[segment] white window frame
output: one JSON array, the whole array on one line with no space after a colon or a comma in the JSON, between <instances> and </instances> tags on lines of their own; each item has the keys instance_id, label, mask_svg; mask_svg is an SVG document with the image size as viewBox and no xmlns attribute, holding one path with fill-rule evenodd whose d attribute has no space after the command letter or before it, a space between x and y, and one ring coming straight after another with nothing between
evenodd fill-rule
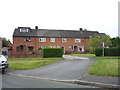
<instances>
[{"instance_id":1,"label":"white window frame","mask_svg":"<svg viewBox=\"0 0 120 90\"><path fill-rule=\"evenodd\" d=\"M39 38L39 42L46 42L46 38Z\"/></svg>"},{"instance_id":2,"label":"white window frame","mask_svg":"<svg viewBox=\"0 0 120 90\"><path fill-rule=\"evenodd\" d=\"M57 48L60 48L60 46L57 46Z\"/></svg>"},{"instance_id":3,"label":"white window frame","mask_svg":"<svg viewBox=\"0 0 120 90\"><path fill-rule=\"evenodd\" d=\"M66 42L67 42L67 38L62 38L62 42ZM66 41L64 41L64 40L65 40Z\"/></svg>"},{"instance_id":4,"label":"white window frame","mask_svg":"<svg viewBox=\"0 0 120 90\"><path fill-rule=\"evenodd\" d=\"M32 40L29 38L24 38L25 43L26 42L30 42Z\"/></svg>"},{"instance_id":5,"label":"white window frame","mask_svg":"<svg viewBox=\"0 0 120 90\"><path fill-rule=\"evenodd\" d=\"M77 43L80 43L81 41L81 39L75 39L76 44ZM78 41L80 42L77 42Z\"/></svg>"},{"instance_id":6,"label":"white window frame","mask_svg":"<svg viewBox=\"0 0 120 90\"><path fill-rule=\"evenodd\" d=\"M55 38L50 38L50 42L55 42Z\"/></svg>"},{"instance_id":7,"label":"white window frame","mask_svg":"<svg viewBox=\"0 0 120 90\"><path fill-rule=\"evenodd\" d=\"M52 46L48 46L48 47L53 48Z\"/></svg>"},{"instance_id":8,"label":"white window frame","mask_svg":"<svg viewBox=\"0 0 120 90\"><path fill-rule=\"evenodd\" d=\"M28 29L26 28L20 28L20 32L28 32Z\"/></svg>"},{"instance_id":9,"label":"white window frame","mask_svg":"<svg viewBox=\"0 0 120 90\"><path fill-rule=\"evenodd\" d=\"M56 46L53 46L53 48L56 48Z\"/></svg>"},{"instance_id":10,"label":"white window frame","mask_svg":"<svg viewBox=\"0 0 120 90\"><path fill-rule=\"evenodd\" d=\"M79 46L78 49L78 51L80 51L79 48L81 47L83 52L84 51L86 51L84 49L86 48L84 46Z\"/></svg>"}]
</instances>

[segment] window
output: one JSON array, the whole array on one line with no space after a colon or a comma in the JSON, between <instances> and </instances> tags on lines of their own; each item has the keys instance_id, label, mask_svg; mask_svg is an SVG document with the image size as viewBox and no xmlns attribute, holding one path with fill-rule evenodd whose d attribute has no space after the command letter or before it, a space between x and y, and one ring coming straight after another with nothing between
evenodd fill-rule
<instances>
[{"instance_id":1,"label":"window","mask_svg":"<svg viewBox=\"0 0 120 90\"><path fill-rule=\"evenodd\" d=\"M57 46L57 48L60 48L60 46Z\"/></svg>"},{"instance_id":2,"label":"window","mask_svg":"<svg viewBox=\"0 0 120 90\"><path fill-rule=\"evenodd\" d=\"M56 48L56 46L53 46L53 48Z\"/></svg>"},{"instance_id":3,"label":"window","mask_svg":"<svg viewBox=\"0 0 120 90\"><path fill-rule=\"evenodd\" d=\"M77 43L81 42L81 40L79 39L75 39L76 44Z\"/></svg>"},{"instance_id":4,"label":"window","mask_svg":"<svg viewBox=\"0 0 120 90\"><path fill-rule=\"evenodd\" d=\"M84 46L79 46L78 51L84 51Z\"/></svg>"},{"instance_id":5,"label":"window","mask_svg":"<svg viewBox=\"0 0 120 90\"><path fill-rule=\"evenodd\" d=\"M28 32L28 28L20 28L20 32Z\"/></svg>"},{"instance_id":6,"label":"window","mask_svg":"<svg viewBox=\"0 0 120 90\"><path fill-rule=\"evenodd\" d=\"M21 45L16 47L16 51L23 51L24 47L24 45Z\"/></svg>"},{"instance_id":7,"label":"window","mask_svg":"<svg viewBox=\"0 0 120 90\"><path fill-rule=\"evenodd\" d=\"M40 38L39 41L42 42L46 42L46 38Z\"/></svg>"},{"instance_id":8,"label":"window","mask_svg":"<svg viewBox=\"0 0 120 90\"><path fill-rule=\"evenodd\" d=\"M67 39L66 38L62 38L62 42L67 42Z\"/></svg>"},{"instance_id":9,"label":"window","mask_svg":"<svg viewBox=\"0 0 120 90\"><path fill-rule=\"evenodd\" d=\"M21 45L19 51L23 51L23 47L25 46Z\"/></svg>"},{"instance_id":10,"label":"window","mask_svg":"<svg viewBox=\"0 0 120 90\"><path fill-rule=\"evenodd\" d=\"M31 41L30 38L24 38L25 43L26 42L30 42Z\"/></svg>"},{"instance_id":11,"label":"window","mask_svg":"<svg viewBox=\"0 0 120 90\"><path fill-rule=\"evenodd\" d=\"M47 46L51 48L53 47L51 46Z\"/></svg>"},{"instance_id":12,"label":"window","mask_svg":"<svg viewBox=\"0 0 120 90\"><path fill-rule=\"evenodd\" d=\"M19 51L19 47L17 45L16 50L17 51Z\"/></svg>"},{"instance_id":13,"label":"window","mask_svg":"<svg viewBox=\"0 0 120 90\"><path fill-rule=\"evenodd\" d=\"M50 38L50 42L55 42L55 38Z\"/></svg>"},{"instance_id":14,"label":"window","mask_svg":"<svg viewBox=\"0 0 120 90\"><path fill-rule=\"evenodd\" d=\"M34 47L32 46L28 46L28 51L33 51Z\"/></svg>"}]
</instances>

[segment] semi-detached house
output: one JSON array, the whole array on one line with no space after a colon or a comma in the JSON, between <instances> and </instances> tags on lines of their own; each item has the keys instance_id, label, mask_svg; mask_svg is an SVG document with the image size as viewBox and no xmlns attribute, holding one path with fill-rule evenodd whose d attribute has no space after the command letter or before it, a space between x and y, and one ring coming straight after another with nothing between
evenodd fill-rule
<instances>
[{"instance_id":1,"label":"semi-detached house","mask_svg":"<svg viewBox=\"0 0 120 90\"><path fill-rule=\"evenodd\" d=\"M41 46L41 48L47 47L56 48L60 48L60 47L64 48L64 52L67 51L72 51L78 53L82 53L86 51L86 47L88 43L89 39L89 36L100 35L98 36L105 35L104 33L100 33L97 31L90 31L84 30L81 28L78 30L61 30L45 29L38 29L38 26L36 26L35 29L31 29L30 27L21 27L15 28L15 30L13 36L13 54L31 54L33 52L38 52L38 50Z\"/></svg>"}]
</instances>

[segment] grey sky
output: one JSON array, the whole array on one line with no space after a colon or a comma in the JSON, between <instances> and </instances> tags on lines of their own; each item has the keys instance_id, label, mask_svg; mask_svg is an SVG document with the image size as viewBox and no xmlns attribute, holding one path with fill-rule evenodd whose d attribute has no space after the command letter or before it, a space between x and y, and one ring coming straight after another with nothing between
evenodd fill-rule
<instances>
[{"instance_id":1,"label":"grey sky","mask_svg":"<svg viewBox=\"0 0 120 90\"><path fill-rule=\"evenodd\" d=\"M12 36L14 29L15 28L25 26L33 28L37 25L41 29L56 29L73 30L77 30L82 27L83 29L85 28L89 30L96 31L98 31L102 33L105 33L111 36L111 37L115 37L118 36L118 1L120 0L1 0L0 3L0 37L6 37L6 38L11 40L12 42Z\"/></svg>"}]
</instances>

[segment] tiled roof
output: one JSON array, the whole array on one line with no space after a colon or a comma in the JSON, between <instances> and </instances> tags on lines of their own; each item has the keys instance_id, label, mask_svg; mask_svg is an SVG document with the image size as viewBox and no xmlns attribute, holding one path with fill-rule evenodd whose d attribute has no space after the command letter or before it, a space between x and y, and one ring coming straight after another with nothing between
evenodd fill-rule
<instances>
[{"instance_id":1,"label":"tiled roof","mask_svg":"<svg viewBox=\"0 0 120 90\"><path fill-rule=\"evenodd\" d=\"M104 33L100 33L97 31L88 31L84 30L86 31L82 30L84 31L74 30L60 30L46 29L32 29L29 27L19 27L15 29L13 36L16 37L56 37L60 38L58 37L67 38L89 38L89 36L100 35L100 36L105 35ZM20 32L20 28L26 28L30 30L27 32Z\"/></svg>"}]
</instances>

